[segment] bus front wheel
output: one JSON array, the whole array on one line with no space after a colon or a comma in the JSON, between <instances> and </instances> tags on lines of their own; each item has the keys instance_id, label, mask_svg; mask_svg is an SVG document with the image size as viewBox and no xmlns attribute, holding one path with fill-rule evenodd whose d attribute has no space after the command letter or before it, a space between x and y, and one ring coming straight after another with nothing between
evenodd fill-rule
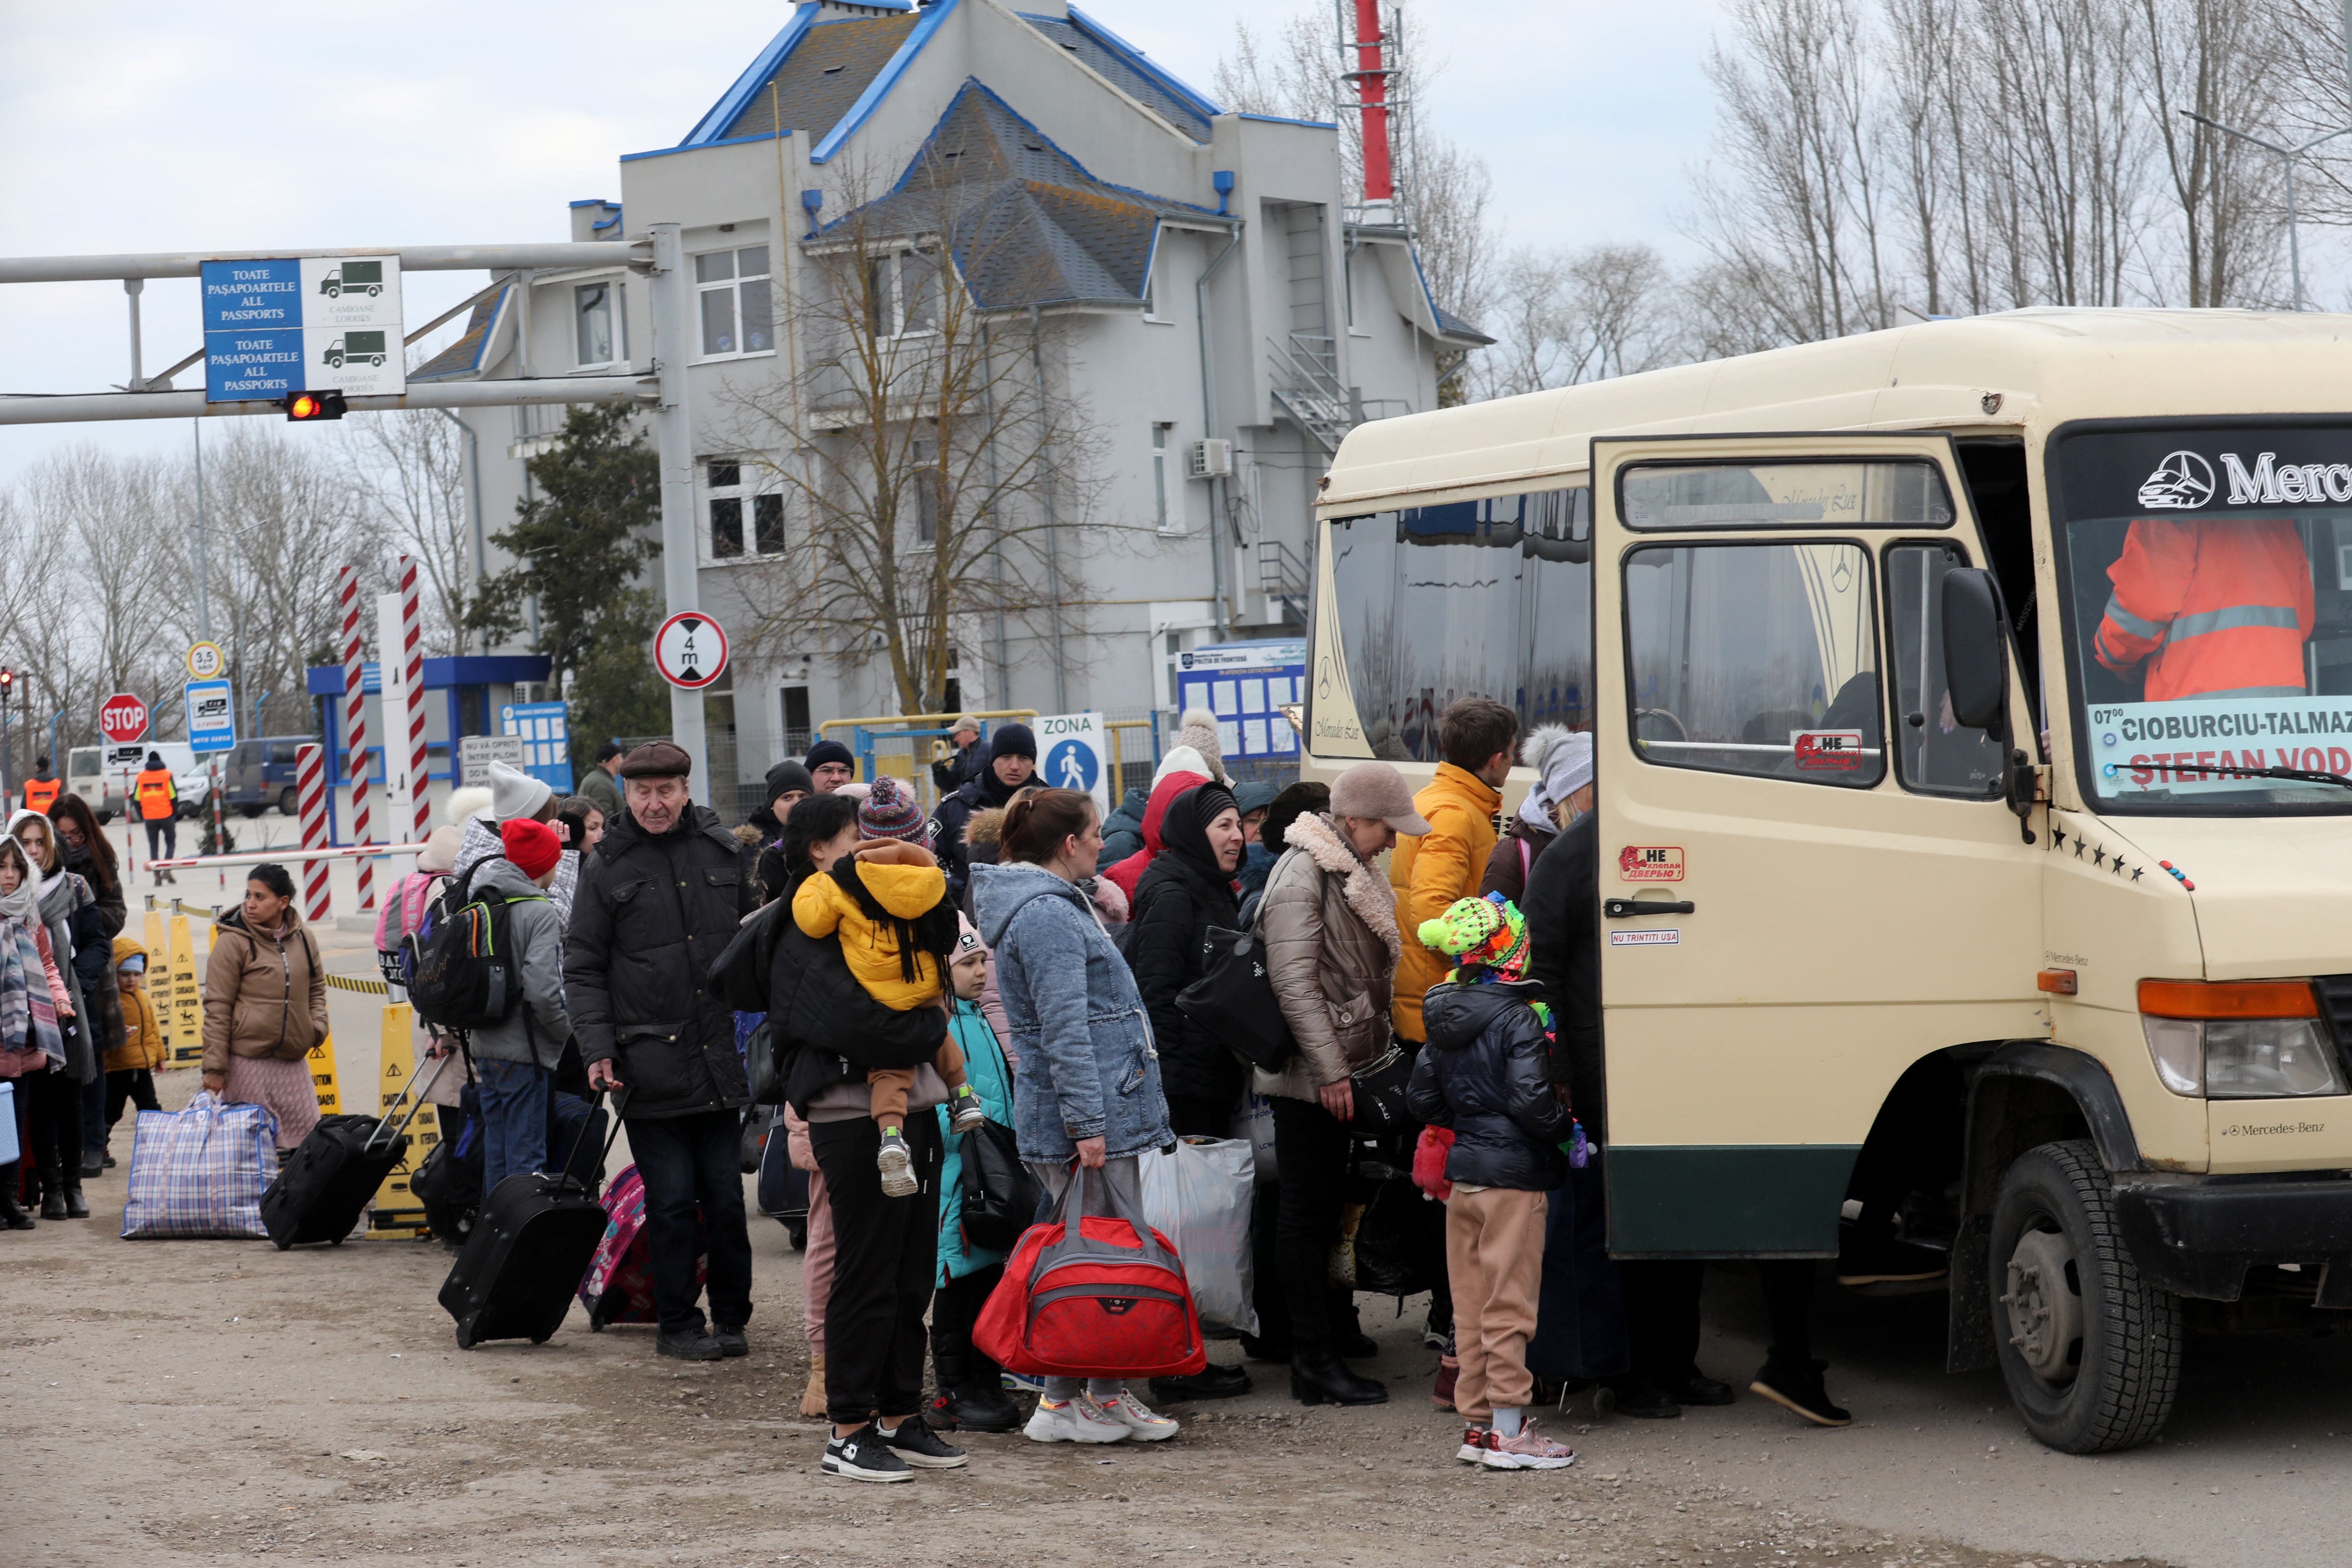
<instances>
[{"instance_id":1,"label":"bus front wheel","mask_svg":"<svg viewBox=\"0 0 2352 1568\"><path fill-rule=\"evenodd\" d=\"M1989 1289L2000 1364L2012 1399L2036 1439L2063 1453L2085 1454L2131 1448L2158 1436L2178 1391L2183 1330L2177 1299L2145 1283L2116 1227L2111 1179L2087 1139L2042 1143L2020 1156L2002 1179L1992 1218Z\"/></svg>"}]
</instances>

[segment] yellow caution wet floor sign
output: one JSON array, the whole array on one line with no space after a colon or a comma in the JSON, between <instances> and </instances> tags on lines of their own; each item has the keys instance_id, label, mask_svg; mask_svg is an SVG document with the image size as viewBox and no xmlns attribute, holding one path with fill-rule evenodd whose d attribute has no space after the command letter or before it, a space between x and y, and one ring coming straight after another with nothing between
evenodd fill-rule
<instances>
[{"instance_id":1,"label":"yellow caution wet floor sign","mask_svg":"<svg viewBox=\"0 0 2352 1568\"><path fill-rule=\"evenodd\" d=\"M410 1191L411 1176L438 1142L437 1107L426 1104L408 1125L409 1145L405 1158L390 1173L376 1194L365 1234L371 1237L414 1237L427 1234L424 1210ZM415 1066L413 1039L413 1010L407 1003L389 1004L382 1009L382 1039L378 1077L378 1116L393 1116Z\"/></svg>"},{"instance_id":2,"label":"yellow caution wet floor sign","mask_svg":"<svg viewBox=\"0 0 2352 1568\"><path fill-rule=\"evenodd\" d=\"M339 1114L341 1110L339 1092L337 1086L334 1044L331 1031L308 1055L320 1114L323 1116Z\"/></svg>"},{"instance_id":3,"label":"yellow caution wet floor sign","mask_svg":"<svg viewBox=\"0 0 2352 1568\"><path fill-rule=\"evenodd\" d=\"M167 1035L173 1066L191 1066L200 1063L203 1052L203 1010L202 989L191 922L186 914L173 914L170 922L169 995L157 1009Z\"/></svg>"}]
</instances>

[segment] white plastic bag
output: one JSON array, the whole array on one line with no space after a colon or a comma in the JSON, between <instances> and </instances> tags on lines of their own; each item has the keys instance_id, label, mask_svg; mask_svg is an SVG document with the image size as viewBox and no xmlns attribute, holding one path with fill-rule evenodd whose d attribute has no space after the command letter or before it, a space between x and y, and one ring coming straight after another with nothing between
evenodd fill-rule
<instances>
[{"instance_id":1,"label":"white plastic bag","mask_svg":"<svg viewBox=\"0 0 2352 1568\"><path fill-rule=\"evenodd\" d=\"M1255 1335L1259 1328L1255 1307L1250 1226L1255 1182L1255 1158L1249 1143L1234 1140L1180 1139L1169 1155L1146 1154L1140 1161L1143 1204L1148 1222L1174 1244L1202 1323Z\"/></svg>"},{"instance_id":2,"label":"white plastic bag","mask_svg":"<svg viewBox=\"0 0 2352 1568\"><path fill-rule=\"evenodd\" d=\"M1277 1170L1271 1102L1267 1096L1245 1089L1234 1122L1232 1136L1251 1145L1255 1159L1255 1180L1260 1184L1270 1184L1276 1180Z\"/></svg>"}]
</instances>

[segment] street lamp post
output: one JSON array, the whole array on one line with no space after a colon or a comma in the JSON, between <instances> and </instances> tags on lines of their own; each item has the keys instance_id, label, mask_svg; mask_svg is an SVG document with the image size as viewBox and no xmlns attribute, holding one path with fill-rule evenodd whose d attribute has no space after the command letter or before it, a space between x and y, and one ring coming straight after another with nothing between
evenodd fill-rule
<instances>
[{"instance_id":1,"label":"street lamp post","mask_svg":"<svg viewBox=\"0 0 2352 1568\"><path fill-rule=\"evenodd\" d=\"M2338 128L2294 146L2287 146L2228 125L2191 110L2182 110L2180 113L2195 121L2280 155L2284 161L2290 237L2290 252L2294 310L2299 313L2305 310L2305 296L2300 268L2298 224L2294 170L2298 158L2328 142L2352 132L2352 126ZM2347 10L2352 10L2352 0L2347 0Z\"/></svg>"}]
</instances>

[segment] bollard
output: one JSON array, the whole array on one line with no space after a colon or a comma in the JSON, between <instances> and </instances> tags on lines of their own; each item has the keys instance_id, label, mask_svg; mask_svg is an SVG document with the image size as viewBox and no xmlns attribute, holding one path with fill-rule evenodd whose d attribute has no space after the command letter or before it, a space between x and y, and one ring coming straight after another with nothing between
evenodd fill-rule
<instances>
[{"instance_id":1,"label":"bollard","mask_svg":"<svg viewBox=\"0 0 2352 1568\"><path fill-rule=\"evenodd\" d=\"M351 831L352 845L365 845L372 841L367 796L367 761L365 742L363 685L363 647L357 568L346 565L339 569L338 592L342 616L346 752L351 773L352 810ZM359 913L373 913L375 908L372 861L362 858L355 864Z\"/></svg>"},{"instance_id":2,"label":"bollard","mask_svg":"<svg viewBox=\"0 0 2352 1568\"><path fill-rule=\"evenodd\" d=\"M302 846L307 849L322 849L329 847L324 776L324 746L306 743L297 749L297 791ZM310 861L305 869L305 920L316 926L331 917L331 861L322 858Z\"/></svg>"},{"instance_id":3,"label":"bollard","mask_svg":"<svg viewBox=\"0 0 2352 1568\"><path fill-rule=\"evenodd\" d=\"M411 820L404 828L412 841L423 843L432 831L425 705L422 667L421 611L417 558L403 554L398 560L399 589L401 603L401 643L404 674L402 686L410 750L408 778ZM404 826L394 823L392 837L399 838ZM457 746L454 741L451 747L454 785Z\"/></svg>"},{"instance_id":4,"label":"bollard","mask_svg":"<svg viewBox=\"0 0 2352 1568\"><path fill-rule=\"evenodd\" d=\"M171 977L168 1011L172 1061L174 1066L199 1065L203 1055L203 998L189 916L175 912L171 919Z\"/></svg>"},{"instance_id":5,"label":"bollard","mask_svg":"<svg viewBox=\"0 0 2352 1568\"><path fill-rule=\"evenodd\" d=\"M335 1051L331 1030L319 1046L312 1047L308 1058L320 1113L322 1117L340 1113L340 1099L336 1080Z\"/></svg>"},{"instance_id":6,"label":"bollard","mask_svg":"<svg viewBox=\"0 0 2352 1568\"><path fill-rule=\"evenodd\" d=\"M405 1158L388 1174L375 1196L365 1234L371 1237L421 1237L428 1234L423 1208L410 1192L411 1176L438 1142L437 1107L426 1105L408 1127L409 1148ZM394 1117L395 1101L415 1068L413 1011L407 1003L394 1003L383 1007L377 1115Z\"/></svg>"}]
</instances>

